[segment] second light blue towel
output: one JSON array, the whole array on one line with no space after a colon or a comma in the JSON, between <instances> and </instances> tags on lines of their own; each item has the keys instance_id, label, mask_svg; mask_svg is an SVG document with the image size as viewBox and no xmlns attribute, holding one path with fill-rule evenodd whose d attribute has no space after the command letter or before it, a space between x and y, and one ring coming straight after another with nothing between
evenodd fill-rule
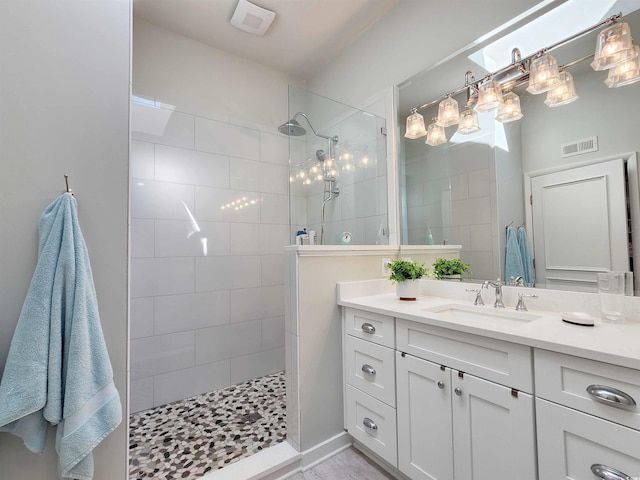
<instances>
[{"instance_id":1,"label":"second light blue towel","mask_svg":"<svg viewBox=\"0 0 640 480\"><path fill-rule=\"evenodd\" d=\"M534 286L535 282L535 272L528 240L528 236L524 227L520 226L517 232L517 240L523 266L523 275L525 286L530 287Z\"/></svg>"},{"instance_id":2,"label":"second light blue towel","mask_svg":"<svg viewBox=\"0 0 640 480\"><path fill-rule=\"evenodd\" d=\"M521 255L514 227L510 226L506 230L506 244L505 267L505 282L509 282L510 278L524 277L524 269Z\"/></svg>"}]
</instances>

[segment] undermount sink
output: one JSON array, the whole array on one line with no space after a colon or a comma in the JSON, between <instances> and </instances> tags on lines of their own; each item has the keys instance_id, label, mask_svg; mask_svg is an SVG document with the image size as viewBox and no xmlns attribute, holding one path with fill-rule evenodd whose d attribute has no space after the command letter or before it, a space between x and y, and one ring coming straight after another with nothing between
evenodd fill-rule
<instances>
[{"instance_id":1,"label":"undermount sink","mask_svg":"<svg viewBox=\"0 0 640 480\"><path fill-rule=\"evenodd\" d=\"M529 322L542 317L535 314L510 310L498 309L488 306L480 306L453 304L447 304L441 306L425 309L426 311L438 314L438 318L451 321L484 321L488 320L499 321L505 320L519 322Z\"/></svg>"}]
</instances>

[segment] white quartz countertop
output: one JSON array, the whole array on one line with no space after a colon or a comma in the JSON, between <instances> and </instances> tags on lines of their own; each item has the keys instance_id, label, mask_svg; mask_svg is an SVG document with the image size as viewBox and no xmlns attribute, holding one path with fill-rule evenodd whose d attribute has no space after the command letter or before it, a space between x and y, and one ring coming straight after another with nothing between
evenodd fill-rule
<instances>
[{"instance_id":1,"label":"white quartz countertop","mask_svg":"<svg viewBox=\"0 0 640 480\"><path fill-rule=\"evenodd\" d=\"M529 307L528 314L537 315L537 319L530 321L511 320L497 317L478 320L448 320L442 315L428 310L446 304L466 305L474 309L480 309L484 312L494 310L493 305L475 306L471 303L449 298L422 295L415 301L400 301L393 292L373 295L350 298L340 298L338 304L344 306L422 323L553 351L573 355L636 369L640 369L640 323L609 324L596 319L595 326L581 326L569 324L562 321L560 313L533 309ZM506 311L513 311L513 307L509 307Z\"/></svg>"}]
</instances>

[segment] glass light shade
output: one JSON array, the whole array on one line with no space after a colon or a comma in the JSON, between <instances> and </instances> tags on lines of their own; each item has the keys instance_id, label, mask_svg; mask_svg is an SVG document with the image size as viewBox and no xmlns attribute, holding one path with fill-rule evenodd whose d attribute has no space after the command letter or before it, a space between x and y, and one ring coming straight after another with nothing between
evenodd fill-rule
<instances>
[{"instance_id":1,"label":"glass light shade","mask_svg":"<svg viewBox=\"0 0 640 480\"><path fill-rule=\"evenodd\" d=\"M479 131L480 129L477 112L476 112L470 108L465 108L461 114L460 122L458 127L457 132L461 134L470 134Z\"/></svg>"},{"instance_id":2,"label":"glass light shade","mask_svg":"<svg viewBox=\"0 0 640 480\"><path fill-rule=\"evenodd\" d=\"M591 65L593 69L598 71L608 69L637 56L638 52L633 47L630 29L628 24L623 22L607 28L600 32L597 38L594 59Z\"/></svg>"},{"instance_id":3,"label":"glass light shade","mask_svg":"<svg viewBox=\"0 0 640 480\"><path fill-rule=\"evenodd\" d=\"M459 109L457 101L449 96L443 100L439 103L438 110L437 124L443 127L451 126L459 123L460 119Z\"/></svg>"},{"instance_id":4,"label":"glass light shade","mask_svg":"<svg viewBox=\"0 0 640 480\"><path fill-rule=\"evenodd\" d=\"M618 87L631 84L640 81L640 56L636 56L636 57L619 64L609 70L608 77L605 81L605 83L609 88ZM640 52L640 46L634 46L635 52Z\"/></svg>"},{"instance_id":5,"label":"glass light shade","mask_svg":"<svg viewBox=\"0 0 640 480\"><path fill-rule=\"evenodd\" d=\"M566 71L560 73L560 83L552 89L548 91L547 98L544 103L550 107L555 107L568 104L578 99L579 98L576 93L572 75Z\"/></svg>"},{"instance_id":6,"label":"glass light shade","mask_svg":"<svg viewBox=\"0 0 640 480\"><path fill-rule=\"evenodd\" d=\"M503 123L507 123L513 121L518 120L523 117L521 110L520 101L519 96L512 92L509 92L503 96L503 104L499 106L498 112L496 116L496 120Z\"/></svg>"},{"instance_id":7,"label":"glass light shade","mask_svg":"<svg viewBox=\"0 0 640 480\"><path fill-rule=\"evenodd\" d=\"M421 137L427 134L425 127L424 120L423 116L413 109L409 115L406 120L406 131L404 137L410 139L416 139Z\"/></svg>"},{"instance_id":8,"label":"glass light shade","mask_svg":"<svg viewBox=\"0 0 640 480\"><path fill-rule=\"evenodd\" d=\"M488 80L479 87L478 94L478 100L475 109L480 112L483 112L493 110L499 107L503 102L503 98L501 86L494 80Z\"/></svg>"},{"instance_id":9,"label":"glass light shade","mask_svg":"<svg viewBox=\"0 0 640 480\"><path fill-rule=\"evenodd\" d=\"M559 81L559 71L556 59L551 55L544 55L532 61L530 67L529 87L526 89L529 93L536 94L542 93L547 91L554 87Z\"/></svg>"},{"instance_id":10,"label":"glass light shade","mask_svg":"<svg viewBox=\"0 0 640 480\"><path fill-rule=\"evenodd\" d=\"M447 142L446 133L445 135L444 127L438 125L435 121L428 125L427 133L427 137L425 143L432 146L436 146Z\"/></svg>"}]
</instances>

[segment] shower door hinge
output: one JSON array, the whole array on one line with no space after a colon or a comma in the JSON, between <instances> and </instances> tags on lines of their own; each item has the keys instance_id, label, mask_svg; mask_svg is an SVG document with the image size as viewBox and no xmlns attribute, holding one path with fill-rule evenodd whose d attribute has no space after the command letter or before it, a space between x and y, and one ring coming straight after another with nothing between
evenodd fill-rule
<instances>
[{"instance_id":1,"label":"shower door hinge","mask_svg":"<svg viewBox=\"0 0 640 480\"><path fill-rule=\"evenodd\" d=\"M530 202L530 205L533 205L532 195L531 194L529 198Z\"/></svg>"},{"instance_id":2,"label":"shower door hinge","mask_svg":"<svg viewBox=\"0 0 640 480\"><path fill-rule=\"evenodd\" d=\"M387 136L387 131L386 127L381 127L380 130L381 135Z\"/></svg>"}]
</instances>

